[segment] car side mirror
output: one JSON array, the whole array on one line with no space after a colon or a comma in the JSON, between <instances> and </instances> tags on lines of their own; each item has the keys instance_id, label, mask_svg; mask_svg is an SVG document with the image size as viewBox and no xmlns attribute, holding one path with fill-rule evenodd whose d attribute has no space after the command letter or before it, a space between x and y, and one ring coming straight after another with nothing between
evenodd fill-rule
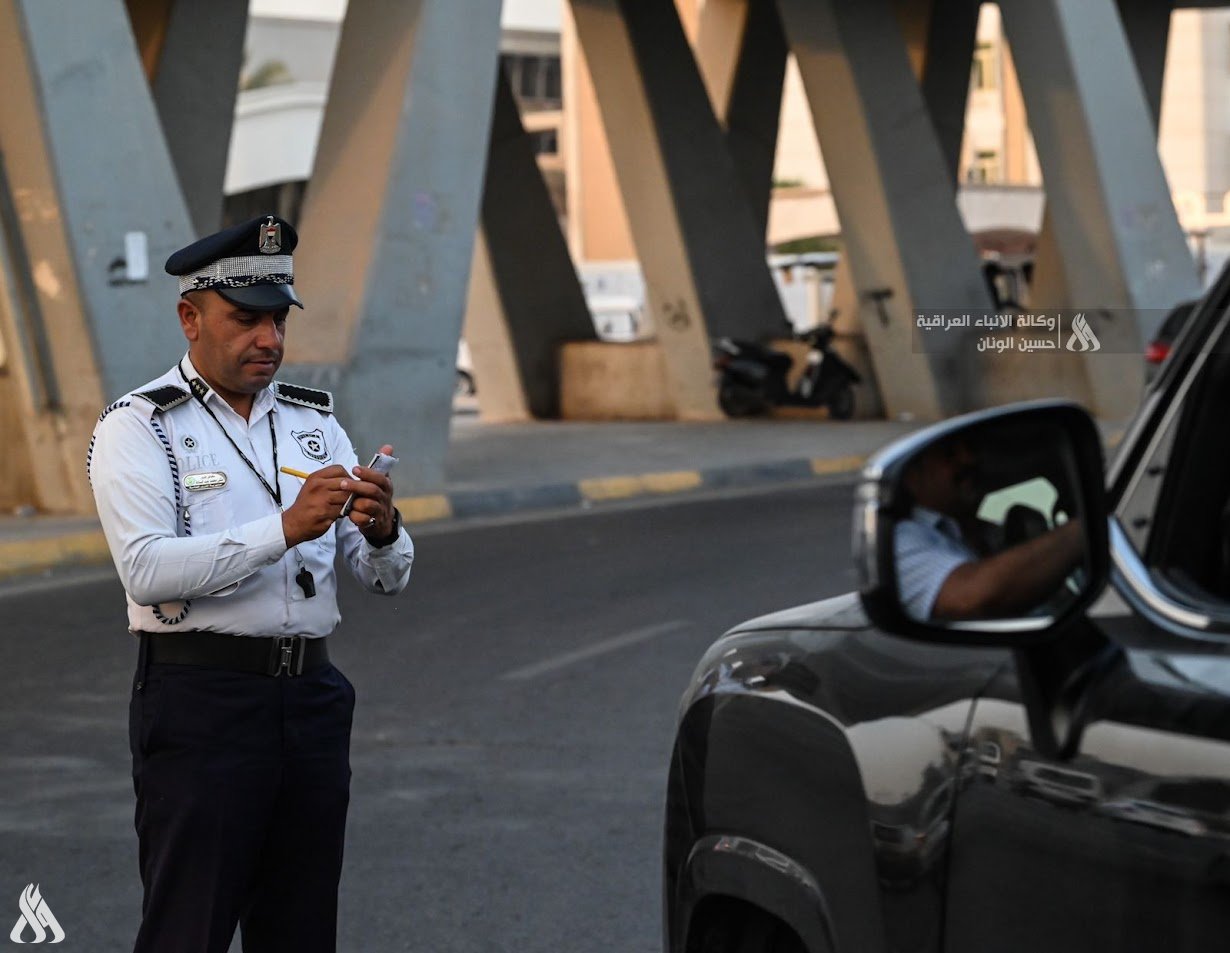
<instances>
[{"instance_id":1,"label":"car side mirror","mask_svg":"<svg viewBox=\"0 0 1230 953\"><path fill-rule=\"evenodd\" d=\"M867 462L858 491L854 521L854 549L863 604L870 619L884 631L940 642L1025 647L1041 641L1081 615L1102 591L1110 574L1101 439L1091 416L1076 404L1064 401L1040 401L988 410L948 420L895 442Z\"/></svg>"}]
</instances>

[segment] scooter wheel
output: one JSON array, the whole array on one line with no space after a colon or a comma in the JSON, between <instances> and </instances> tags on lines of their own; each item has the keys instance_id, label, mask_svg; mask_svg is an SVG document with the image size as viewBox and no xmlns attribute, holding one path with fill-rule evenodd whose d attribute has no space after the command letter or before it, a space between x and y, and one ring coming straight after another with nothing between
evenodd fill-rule
<instances>
[{"instance_id":1,"label":"scooter wheel","mask_svg":"<svg viewBox=\"0 0 1230 953\"><path fill-rule=\"evenodd\" d=\"M828 402L830 418L840 420L848 420L853 416L855 407L855 397L853 389L848 386L843 386L835 392Z\"/></svg>"},{"instance_id":2,"label":"scooter wheel","mask_svg":"<svg viewBox=\"0 0 1230 953\"><path fill-rule=\"evenodd\" d=\"M769 407L759 392L736 384L726 383L720 387L718 396L720 409L730 418L756 416L765 413Z\"/></svg>"}]
</instances>

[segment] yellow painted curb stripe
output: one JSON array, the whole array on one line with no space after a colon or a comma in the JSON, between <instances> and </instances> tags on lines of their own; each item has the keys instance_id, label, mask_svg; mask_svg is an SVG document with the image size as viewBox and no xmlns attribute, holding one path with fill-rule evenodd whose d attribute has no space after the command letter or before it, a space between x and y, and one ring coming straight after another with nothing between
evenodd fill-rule
<instances>
[{"instance_id":1,"label":"yellow painted curb stripe","mask_svg":"<svg viewBox=\"0 0 1230 953\"><path fill-rule=\"evenodd\" d=\"M585 479L578 482L579 491L586 500L595 501L630 498L638 495L671 493L684 491L700 487L703 481L699 471L671 471L632 476L622 476Z\"/></svg>"},{"instance_id":2,"label":"yellow painted curb stripe","mask_svg":"<svg viewBox=\"0 0 1230 953\"><path fill-rule=\"evenodd\" d=\"M394 501L406 522L423 522L451 518L452 514L451 503L446 495L425 495L399 499Z\"/></svg>"},{"instance_id":3,"label":"yellow painted curb stripe","mask_svg":"<svg viewBox=\"0 0 1230 953\"><path fill-rule=\"evenodd\" d=\"M101 530L40 538L14 540L0 544L0 578L18 574L36 572L68 564L102 564L110 561L110 554Z\"/></svg>"},{"instance_id":4,"label":"yellow painted curb stripe","mask_svg":"<svg viewBox=\"0 0 1230 953\"><path fill-rule=\"evenodd\" d=\"M821 475L843 473L861 469L867 458L863 456L847 456L835 458L812 458L811 467L814 474Z\"/></svg>"},{"instance_id":5,"label":"yellow painted curb stripe","mask_svg":"<svg viewBox=\"0 0 1230 953\"><path fill-rule=\"evenodd\" d=\"M644 482L648 491L652 493L668 493L684 491L697 488L702 485L702 479L700 473L696 471L676 471L672 472L651 473L644 476Z\"/></svg>"}]
</instances>

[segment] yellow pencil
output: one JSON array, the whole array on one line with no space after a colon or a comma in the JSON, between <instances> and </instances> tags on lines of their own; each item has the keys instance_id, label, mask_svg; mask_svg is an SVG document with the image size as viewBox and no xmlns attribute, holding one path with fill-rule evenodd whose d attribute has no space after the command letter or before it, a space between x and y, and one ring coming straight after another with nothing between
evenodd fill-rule
<instances>
[{"instance_id":1,"label":"yellow pencil","mask_svg":"<svg viewBox=\"0 0 1230 953\"><path fill-rule=\"evenodd\" d=\"M287 466L280 466L280 472L303 479L307 479L310 474Z\"/></svg>"}]
</instances>

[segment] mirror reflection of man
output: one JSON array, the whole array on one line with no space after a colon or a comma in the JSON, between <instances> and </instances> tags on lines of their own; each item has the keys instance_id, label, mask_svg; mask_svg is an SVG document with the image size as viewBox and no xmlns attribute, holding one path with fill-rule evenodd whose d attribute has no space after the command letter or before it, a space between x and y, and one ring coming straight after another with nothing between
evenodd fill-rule
<instances>
[{"instance_id":1,"label":"mirror reflection of man","mask_svg":"<svg viewBox=\"0 0 1230 953\"><path fill-rule=\"evenodd\" d=\"M900 600L910 616L922 620L962 620L1022 616L1057 593L1070 573L1081 564L1085 546L1080 521L1073 519L1034 538L1001 550L991 537L990 526L976 515L983 496L978 454L967 441L959 436L932 444L909 464L902 482L914 505L909 518L896 525L894 543Z\"/></svg>"}]
</instances>

